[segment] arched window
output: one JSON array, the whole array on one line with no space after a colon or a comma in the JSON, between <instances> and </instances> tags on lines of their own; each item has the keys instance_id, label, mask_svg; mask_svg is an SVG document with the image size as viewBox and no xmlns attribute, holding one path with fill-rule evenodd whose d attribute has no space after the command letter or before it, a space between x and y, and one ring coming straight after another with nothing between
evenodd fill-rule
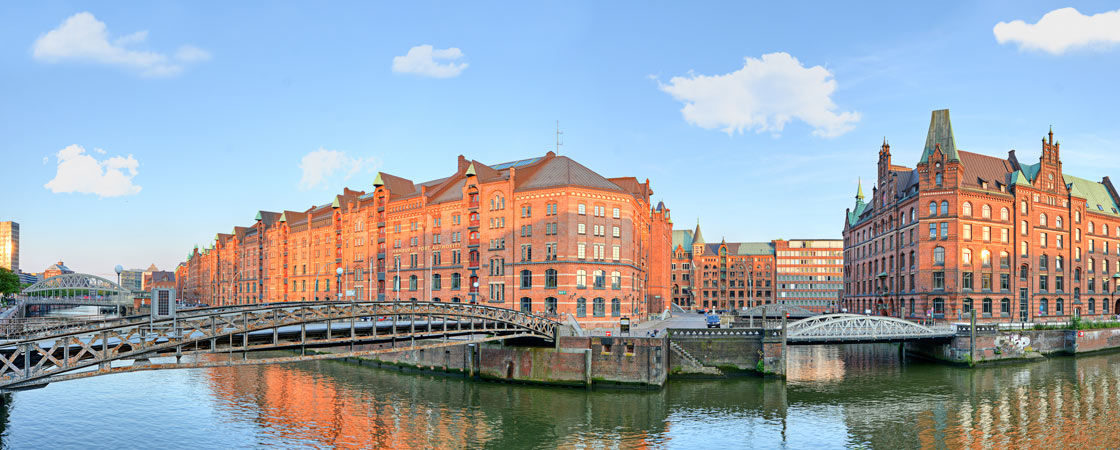
<instances>
[{"instance_id":1,"label":"arched window","mask_svg":"<svg viewBox=\"0 0 1120 450\"><path fill-rule=\"evenodd\" d=\"M1076 282L1080 282L1081 280L1081 270L1079 267L1074 269L1074 281Z\"/></svg>"},{"instance_id":2,"label":"arched window","mask_svg":"<svg viewBox=\"0 0 1120 450\"><path fill-rule=\"evenodd\" d=\"M937 172L935 175L935 182L936 186L942 186L943 182L943 176L941 172Z\"/></svg>"},{"instance_id":3,"label":"arched window","mask_svg":"<svg viewBox=\"0 0 1120 450\"><path fill-rule=\"evenodd\" d=\"M520 311L526 313L532 313L532 301L530 297L522 297L520 300Z\"/></svg>"},{"instance_id":4,"label":"arched window","mask_svg":"<svg viewBox=\"0 0 1120 450\"><path fill-rule=\"evenodd\" d=\"M1064 299L1060 298L1058 298L1055 302L1055 314L1060 316L1065 314L1064 313Z\"/></svg>"},{"instance_id":5,"label":"arched window","mask_svg":"<svg viewBox=\"0 0 1120 450\"><path fill-rule=\"evenodd\" d=\"M1009 209L1005 207L1001 208L1000 216L1000 220L1003 221L1009 221Z\"/></svg>"},{"instance_id":6,"label":"arched window","mask_svg":"<svg viewBox=\"0 0 1120 450\"><path fill-rule=\"evenodd\" d=\"M581 289L587 287L586 280L587 275L586 270L580 269L576 273L576 287Z\"/></svg>"},{"instance_id":7,"label":"arched window","mask_svg":"<svg viewBox=\"0 0 1120 450\"><path fill-rule=\"evenodd\" d=\"M600 297L596 297L593 301L593 315L596 317L605 317L605 300Z\"/></svg>"},{"instance_id":8,"label":"arched window","mask_svg":"<svg viewBox=\"0 0 1120 450\"><path fill-rule=\"evenodd\" d=\"M545 288L557 288L558 284L558 277L556 269L547 269L545 276Z\"/></svg>"},{"instance_id":9,"label":"arched window","mask_svg":"<svg viewBox=\"0 0 1120 450\"><path fill-rule=\"evenodd\" d=\"M1025 200L1020 202L1020 214L1027 214L1028 210L1028 205L1026 201Z\"/></svg>"},{"instance_id":10,"label":"arched window","mask_svg":"<svg viewBox=\"0 0 1120 450\"><path fill-rule=\"evenodd\" d=\"M576 313L576 317L586 317L586 299L581 297L577 300Z\"/></svg>"},{"instance_id":11,"label":"arched window","mask_svg":"<svg viewBox=\"0 0 1120 450\"><path fill-rule=\"evenodd\" d=\"M1060 216L1056 216L1054 220L1055 226L1057 228L1062 228L1062 217Z\"/></svg>"},{"instance_id":12,"label":"arched window","mask_svg":"<svg viewBox=\"0 0 1120 450\"><path fill-rule=\"evenodd\" d=\"M605 278L605 271L601 270L594 270L594 288L599 289L604 289L606 281Z\"/></svg>"},{"instance_id":13,"label":"arched window","mask_svg":"<svg viewBox=\"0 0 1120 450\"><path fill-rule=\"evenodd\" d=\"M432 290L440 290L442 287L442 278L440 274L433 274L431 282Z\"/></svg>"},{"instance_id":14,"label":"arched window","mask_svg":"<svg viewBox=\"0 0 1120 450\"><path fill-rule=\"evenodd\" d=\"M1024 257L1028 256L1028 243L1025 241L1021 241L1020 244L1020 255Z\"/></svg>"},{"instance_id":15,"label":"arched window","mask_svg":"<svg viewBox=\"0 0 1120 450\"><path fill-rule=\"evenodd\" d=\"M1089 299L1088 300L1088 313L1091 314L1095 314L1095 299L1091 298Z\"/></svg>"},{"instance_id":16,"label":"arched window","mask_svg":"<svg viewBox=\"0 0 1120 450\"><path fill-rule=\"evenodd\" d=\"M451 278L451 289L460 289L461 287L461 274L457 273L452 273Z\"/></svg>"},{"instance_id":17,"label":"arched window","mask_svg":"<svg viewBox=\"0 0 1120 450\"><path fill-rule=\"evenodd\" d=\"M981 263L983 267L991 267L991 254L989 250L985 249L981 251Z\"/></svg>"},{"instance_id":18,"label":"arched window","mask_svg":"<svg viewBox=\"0 0 1120 450\"><path fill-rule=\"evenodd\" d=\"M934 257L932 262L936 265L945 265L945 257L944 253L945 253L944 247L939 246L935 247L933 255Z\"/></svg>"},{"instance_id":19,"label":"arched window","mask_svg":"<svg viewBox=\"0 0 1120 450\"><path fill-rule=\"evenodd\" d=\"M1049 307L1047 299L1044 298L1039 301L1039 315L1043 316L1047 316L1049 313Z\"/></svg>"},{"instance_id":20,"label":"arched window","mask_svg":"<svg viewBox=\"0 0 1120 450\"><path fill-rule=\"evenodd\" d=\"M962 215L966 217L971 217L972 215L972 206L970 202L965 202L962 206Z\"/></svg>"},{"instance_id":21,"label":"arched window","mask_svg":"<svg viewBox=\"0 0 1120 450\"><path fill-rule=\"evenodd\" d=\"M982 218L986 219L990 219L991 217L991 208L989 205L985 204L982 207Z\"/></svg>"},{"instance_id":22,"label":"arched window","mask_svg":"<svg viewBox=\"0 0 1120 450\"><path fill-rule=\"evenodd\" d=\"M418 280L416 275L411 275L409 278L409 290L412 291L416 291L418 288Z\"/></svg>"},{"instance_id":23,"label":"arched window","mask_svg":"<svg viewBox=\"0 0 1120 450\"><path fill-rule=\"evenodd\" d=\"M1094 233L1095 231L1095 229L1094 222L1090 221L1087 228L1088 233Z\"/></svg>"},{"instance_id":24,"label":"arched window","mask_svg":"<svg viewBox=\"0 0 1120 450\"><path fill-rule=\"evenodd\" d=\"M433 297L432 300L434 302L440 302L442 301L440 297Z\"/></svg>"},{"instance_id":25,"label":"arched window","mask_svg":"<svg viewBox=\"0 0 1120 450\"><path fill-rule=\"evenodd\" d=\"M1081 214L1079 210L1077 211L1075 211L1074 214L1075 223L1080 223L1081 221Z\"/></svg>"},{"instance_id":26,"label":"arched window","mask_svg":"<svg viewBox=\"0 0 1120 450\"><path fill-rule=\"evenodd\" d=\"M612 271L611 276L611 285L612 289L621 289L621 273L618 271Z\"/></svg>"},{"instance_id":27,"label":"arched window","mask_svg":"<svg viewBox=\"0 0 1120 450\"><path fill-rule=\"evenodd\" d=\"M969 298L962 299L961 310L962 314L968 314L972 311L973 307L973 299Z\"/></svg>"},{"instance_id":28,"label":"arched window","mask_svg":"<svg viewBox=\"0 0 1120 450\"><path fill-rule=\"evenodd\" d=\"M992 316L992 298L984 298L982 305L982 313L986 316Z\"/></svg>"},{"instance_id":29,"label":"arched window","mask_svg":"<svg viewBox=\"0 0 1120 450\"><path fill-rule=\"evenodd\" d=\"M547 297L545 300L545 311L550 314L557 314L557 299L554 297Z\"/></svg>"},{"instance_id":30,"label":"arched window","mask_svg":"<svg viewBox=\"0 0 1120 450\"><path fill-rule=\"evenodd\" d=\"M943 200L941 203L940 211L940 215L948 215L949 213L949 204L948 202Z\"/></svg>"},{"instance_id":31,"label":"arched window","mask_svg":"<svg viewBox=\"0 0 1120 450\"><path fill-rule=\"evenodd\" d=\"M1005 251L1001 251L1000 254L1000 267L1003 268L1008 268L1010 259L1009 257L1009 253Z\"/></svg>"},{"instance_id":32,"label":"arched window","mask_svg":"<svg viewBox=\"0 0 1120 450\"><path fill-rule=\"evenodd\" d=\"M1061 271L1063 268L1063 258L1060 254L1055 257L1055 270Z\"/></svg>"},{"instance_id":33,"label":"arched window","mask_svg":"<svg viewBox=\"0 0 1120 450\"><path fill-rule=\"evenodd\" d=\"M929 215L932 216L936 216L937 214L937 206L936 202L931 201L929 204Z\"/></svg>"},{"instance_id":34,"label":"arched window","mask_svg":"<svg viewBox=\"0 0 1120 450\"><path fill-rule=\"evenodd\" d=\"M910 220L912 223L915 219L916 221L916 212L914 208L910 208Z\"/></svg>"},{"instance_id":35,"label":"arched window","mask_svg":"<svg viewBox=\"0 0 1120 450\"><path fill-rule=\"evenodd\" d=\"M972 253L971 249L966 248L962 250L962 264L971 264L972 258Z\"/></svg>"},{"instance_id":36,"label":"arched window","mask_svg":"<svg viewBox=\"0 0 1120 450\"><path fill-rule=\"evenodd\" d=\"M1044 254L1039 256L1039 269L1042 270L1048 270L1049 268L1048 260L1048 256Z\"/></svg>"},{"instance_id":37,"label":"arched window","mask_svg":"<svg viewBox=\"0 0 1120 450\"><path fill-rule=\"evenodd\" d=\"M529 270L522 270L520 273L521 289L528 289L532 287L532 272Z\"/></svg>"}]
</instances>

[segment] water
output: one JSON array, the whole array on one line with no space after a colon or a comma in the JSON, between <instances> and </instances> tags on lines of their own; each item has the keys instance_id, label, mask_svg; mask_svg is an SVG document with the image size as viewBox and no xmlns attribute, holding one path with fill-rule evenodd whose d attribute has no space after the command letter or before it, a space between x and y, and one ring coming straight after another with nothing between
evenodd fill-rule
<instances>
[{"instance_id":1,"label":"water","mask_svg":"<svg viewBox=\"0 0 1120 450\"><path fill-rule=\"evenodd\" d=\"M423 374L412 374L330 361L267 366L129 373L57 383L38 390L13 393L0 412L3 448L388 448L411 449L446 448L665 448L1080 448L1120 448L1120 353L967 370L901 359L893 345L791 347L788 382L750 378L723 380L673 380L661 391L587 390L487 383Z\"/></svg>"}]
</instances>

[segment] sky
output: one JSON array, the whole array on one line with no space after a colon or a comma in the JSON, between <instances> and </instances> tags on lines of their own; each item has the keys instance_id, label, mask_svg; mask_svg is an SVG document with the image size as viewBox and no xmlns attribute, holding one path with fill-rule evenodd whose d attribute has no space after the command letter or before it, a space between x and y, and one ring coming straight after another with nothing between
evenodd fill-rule
<instances>
[{"instance_id":1,"label":"sky","mask_svg":"<svg viewBox=\"0 0 1120 450\"><path fill-rule=\"evenodd\" d=\"M780 238L841 238L844 209L852 205L858 179L874 180L878 147L887 138L896 164L913 166L919 158L932 110L950 108L958 148L1002 157L1015 148L1021 161L1038 158L1041 137L1053 125L1066 172L1091 179L1120 174L1120 88L1120 11L1113 2L861 2L857 7L831 2L792 4L788 2L176 2L46 2L0 2L0 219L21 223L21 268L36 273L60 259L79 273L112 274L112 267L173 269L194 246L211 244L216 233L251 224L258 210L302 210L328 201L344 187L368 191L378 170L422 182L453 173L458 155L492 164L538 156L556 148L556 126L563 130L561 152L607 177L649 178L656 199L666 202L677 228L693 228L698 219L708 240L763 241Z\"/></svg>"}]
</instances>

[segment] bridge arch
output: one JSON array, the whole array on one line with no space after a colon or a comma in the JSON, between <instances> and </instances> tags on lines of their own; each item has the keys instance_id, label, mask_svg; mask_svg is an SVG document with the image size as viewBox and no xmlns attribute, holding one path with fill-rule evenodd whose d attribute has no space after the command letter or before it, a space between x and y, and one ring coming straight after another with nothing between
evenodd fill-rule
<instances>
[{"instance_id":1,"label":"bridge arch","mask_svg":"<svg viewBox=\"0 0 1120 450\"><path fill-rule=\"evenodd\" d=\"M7 336L10 340L0 344L0 389L18 389L66 380L126 371L292 362L313 359L332 359L522 337L533 337L555 340L560 324L544 317L503 308L459 303L413 302L291 302L183 310L174 319L153 320L146 316L136 316L122 321L24 336ZM348 346L352 346L349 352L256 359L244 358L245 353L266 350ZM241 354L241 360L219 358L182 362L180 356L203 353ZM390 342L408 342L412 345L356 351L352 344ZM422 343L424 339L481 335L489 338ZM176 362L153 364L149 359L172 356ZM135 361L132 365L113 365L124 361ZM97 366L98 370L80 370Z\"/></svg>"},{"instance_id":2,"label":"bridge arch","mask_svg":"<svg viewBox=\"0 0 1120 450\"><path fill-rule=\"evenodd\" d=\"M21 301L25 303L50 303L80 305L128 305L132 292L113 281L95 275L79 273L67 273L48 278L35 283L20 292L23 297Z\"/></svg>"},{"instance_id":3,"label":"bridge arch","mask_svg":"<svg viewBox=\"0 0 1120 450\"><path fill-rule=\"evenodd\" d=\"M786 340L810 342L894 341L933 338L945 338L953 335L953 328L925 326L914 322L892 317L846 314L830 314L816 316L794 322L787 325Z\"/></svg>"}]
</instances>

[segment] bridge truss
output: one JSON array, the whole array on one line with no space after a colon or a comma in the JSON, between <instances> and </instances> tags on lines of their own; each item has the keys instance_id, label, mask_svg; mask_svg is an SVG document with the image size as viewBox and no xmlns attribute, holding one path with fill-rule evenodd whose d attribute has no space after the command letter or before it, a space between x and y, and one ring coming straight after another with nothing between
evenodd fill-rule
<instances>
[{"instance_id":1,"label":"bridge truss","mask_svg":"<svg viewBox=\"0 0 1120 450\"><path fill-rule=\"evenodd\" d=\"M792 344L834 343L853 342L891 342L926 339L941 339L954 337L956 331L950 326L925 326L909 321L892 317L846 314L828 314L815 316L787 324L786 341Z\"/></svg>"},{"instance_id":2,"label":"bridge truss","mask_svg":"<svg viewBox=\"0 0 1120 450\"><path fill-rule=\"evenodd\" d=\"M22 290L20 301L26 304L55 304L81 306L128 306L132 295L131 291L110 280L94 275L78 273L67 273L42 280Z\"/></svg>"},{"instance_id":3,"label":"bridge truss","mask_svg":"<svg viewBox=\"0 0 1120 450\"><path fill-rule=\"evenodd\" d=\"M549 319L508 309L466 304L429 302L318 302L247 305L182 311L177 318L152 321L147 315L66 330L11 337L0 345L0 391L39 387L48 383L128 371L281 363L321 359L333 359L428 348L434 348L522 337L532 337L555 340L559 324ZM301 350L298 355L265 358L248 358L250 352L282 349ZM350 347L335 353L309 355L302 351L308 347ZM391 343L389 348L355 348L356 344L380 344ZM221 357L183 358L203 354L225 354ZM153 358L174 361L154 363Z\"/></svg>"}]
</instances>

